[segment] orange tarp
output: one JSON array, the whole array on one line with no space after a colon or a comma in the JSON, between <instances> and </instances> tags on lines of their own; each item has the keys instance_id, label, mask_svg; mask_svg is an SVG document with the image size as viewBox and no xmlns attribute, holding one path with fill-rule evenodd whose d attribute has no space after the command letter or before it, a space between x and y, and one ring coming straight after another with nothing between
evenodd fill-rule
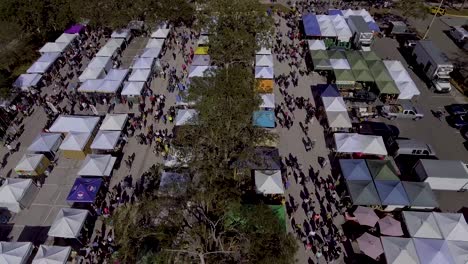
<instances>
[{"instance_id":1,"label":"orange tarp","mask_svg":"<svg viewBox=\"0 0 468 264\"><path fill-rule=\"evenodd\" d=\"M259 80L257 84L257 88L260 93L272 93L273 91L273 80Z\"/></svg>"}]
</instances>

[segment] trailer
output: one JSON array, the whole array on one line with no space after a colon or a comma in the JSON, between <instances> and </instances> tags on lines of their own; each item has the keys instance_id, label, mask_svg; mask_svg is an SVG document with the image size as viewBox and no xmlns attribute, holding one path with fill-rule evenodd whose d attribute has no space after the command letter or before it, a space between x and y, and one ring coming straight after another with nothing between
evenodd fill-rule
<instances>
[{"instance_id":1,"label":"trailer","mask_svg":"<svg viewBox=\"0 0 468 264\"><path fill-rule=\"evenodd\" d=\"M352 40L353 45L358 49L361 49L365 51L370 51L370 47L373 41L374 34L373 33L369 28L368 24L366 22L362 16L349 16L347 20L348 25L353 35Z\"/></svg>"},{"instance_id":2,"label":"trailer","mask_svg":"<svg viewBox=\"0 0 468 264\"><path fill-rule=\"evenodd\" d=\"M413 168L413 174L417 180L429 183L432 189L437 190L446 190L457 191L466 190L468 187L468 171L466 165L462 161L456 160L442 160L420 159Z\"/></svg>"},{"instance_id":3,"label":"trailer","mask_svg":"<svg viewBox=\"0 0 468 264\"><path fill-rule=\"evenodd\" d=\"M450 83L450 74L454 68L453 64L449 62L447 56L439 49L434 45L432 41L428 40L419 40L416 44L412 53L413 58L415 59L416 65L424 74L432 84L437 92L442 92L447 93L452 89Z\"/></svg>"}]
</instances>

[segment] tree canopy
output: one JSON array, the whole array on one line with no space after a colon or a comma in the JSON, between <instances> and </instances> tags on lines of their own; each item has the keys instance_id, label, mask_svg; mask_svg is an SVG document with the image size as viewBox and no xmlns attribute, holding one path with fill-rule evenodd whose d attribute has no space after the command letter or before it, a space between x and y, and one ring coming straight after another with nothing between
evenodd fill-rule
<instances>
[{"instance_id":1,"label":"tree canopy","mask_svg":"<svg viewBox=\"0 0 468 264\"><path fill-rule=\"evenodd\" d=\"M403 17L410 17L418 19L425 19L428 15L428 9L425 4L425 1L421 0L407 0L403 1L398 1L396 4L396 8L401 12Z\"/></svg>"}]
</instances>

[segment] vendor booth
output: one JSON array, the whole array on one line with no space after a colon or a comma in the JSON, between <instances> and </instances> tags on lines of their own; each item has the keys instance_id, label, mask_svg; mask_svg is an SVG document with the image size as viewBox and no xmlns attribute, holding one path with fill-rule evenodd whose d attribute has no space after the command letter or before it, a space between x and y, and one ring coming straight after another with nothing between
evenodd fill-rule
<instances>
[{"instance_id":1,"label":"vendor booth","mask_svg":"<svg viewBox=\"0 0 468 264\"><path fill-rule=\"evenodd\" d=\"M274 71L273 67L255 67L255 78L258 79L273 79L274 77Z\"/></svg>"},{"instance_id":2,"label":"vendor booth","mask_svg":"<svg viewBox=\"0 0 468 264\"><path fill-rule=\"evenodd\" d=\"M356 181L360 180L367 181L372 180L372 178L368 169L366 162L366 160L362 159L340 159L339 162L341 170L343 177L348 181L352 181L350 180Z\"/></svg>"},{"instance_id":3,"label":"vendor booth","mask_svg":"<svg viewBox=\"0 0 468 264\"><path fill-rule=\"evenodd\" d=\"M365 205L370 206L381 205L381 202L373 181L365 181L359 180L361 181L346 181L347 189L348 187L348 192L354 205Z\"/></svg>"},{"instance_id":4,"label":"vendor booth","mask_svg":"<svg viewBox=\"0 0 468 264\"><path fill-rule=\"evenodd\" d=\"M410 237L419 238L426 238L443 239L442 234L437 224L434 214L431 212L407 211L403 211L402 214L405 223Z\"/></svg>"},{"instance_id":5,"label":"vendor booth","mask_svg":"<svg viewBox=\"0 0 468 264\"><path fill-rule=\"evenodd\" d=\"M307 41L308 43L309 50L325 50L327 49L324 41L322 40L315 39L313 40L309 40Z\"/></svg>"},{"instance_id":6,"label":"vendor booth","mask_svg":"<svg viewBox=\"0 0 468 264\"><path fill-rule=\"evenodd\" d=\"M188 76L189 78L198 77L207 77L211 76L216 69L218 67L214 66L190 66L189 70L189 74Z\"/></svg>"},{"instance_id":7,"label":"vendor booth","mask_svg":"<svg viewBox=\"0 0 468 264\"><path fill-rule=\"evenodd\" d=\"M161 39L165 39L167 38L169 34L171 29L167 28L159 28L152 32L151 37L152 38Z\"/></svg>"},{"instance_id":8,"label":"vendor booth","mask_svg":"<svg viewBox=\"0 0 468 264\"><path fill-rule=\"evenodd\" d=\"M416 209L431 209L436 208L439 206L436 198L433 191L428 183L420 182L407 182L403 181L402 184L406 192L409 199L411 208Z\"/></svg>"},{"instance_id":9,"label":"vendor booth","mask_svg":"<svg viewBox=\"0 0 468 264\"><path fill-rule=\"evenodd\" d=\"M334 133L334 139L337 153L359 153L371 155L376 155L385 156L388 154L381 136L365 135L358 134L354 133Z\"/></svg>"},{"instance_id":10,"label":"vendor booth","mask_svg":"<svg viewBox=\"0 0 468 264\"><path fill-rule=\"evenodd\" d=\"M36 254L33 260L32 259L32 264L65 264L67 263L71 253L71 247L67 246L68 247L58 246L40 245Z\"/></svg>"},{"instance_id":11,"label":"vendor booth","mask_svg":"<svg viewBox=\"0 0 468 264\"><path fill-rule=\"evenodd\" d=\"M89 63L87 67L87 68L96 69L103 69L107 72L106 73L110 71L111 70L113 66L113 62L111 58L112 57L94 57Z\"/></svg>"},{"instance_id":12,"label":"vendor booth","mask_svg":"<svg viewBox=\"0 0 468 264\"><path fill-rule=\"evenodd\" d=\"M263 94L260 94L261 100L262 98L262 104L261 102L260 108L268 108L272 109L275 108L275 95L272 93L267 93Z\"/></svg>"},{"instance_id":13,"label":"vendor booth","mask_svg":"<svg viewBox=\"0 0 468 264\"><path fill-rule=\"evenodd\" d=\"M49 129L50 132L54 132L67 133L72 131L77 132L88 132L90 133L94 131L100 119L99 117L95 116L80 116L64 115L60 115L55 121Z\"/></svg>"},{"instance_id":14,"label":"vendor booth","mask_svg":"<svg viewBox=\"0 0 468 264\"><path fill-rule=\"evenodd\" d=\"M281 171L279 170L255 170L254 176L255 180L256 189L258 193L265 194L284 194L284 185L282 180Z\"/></svg>"},{"instance_id":15,"label":"vendor booth","mask_svg":"<svg viewBox=\"0 0 468 264\"><path fill-rule=\"evenodd\" d=\"M61 208L58 213L48 232L48 236L54 237L67 238L78 238L88 215L88 210L69 208Z\"/></svg>"},{"instance_id":16,"label":"vendor booth","mask_svg":"<svg viewBox=\"0 0 468 264\"><path fill-rule=\"evenodd\" d=\"M253 122L254 126L256 126L266 128L275 128L275 118L274 111L261 110L259 111L254 111L253 116Z\"/></svg>"},{"instance_id":17,"label":"vendor booth","mask_svg":"<svg viewBox=\"0 0 468 264\"><path fill-rule=\"evenodd\" d=\"M156 58L138 58L137 56L130 67L132 69L154 69L155 59Z\"/></svg>"},{"instance_id":18,"label":"vendor booth","mask_svg":"<svg viewBox=\"0 0 468 264\"><path fill-rule=\"evenodd\" d=\"M73 131L68 133L59 148L59 149L63 151L63 157L71 159L81 159L79 160L85 159L87 154L91 153L90 145L91 141L92 133L88 132L75 132Z\"/></svg>"},{"instance_id":19,"label":"vendor booth","mask_svg":"<svg viewBox=\"0 0 468 264\"><path fill-rule=\"evenodd\" d=\"M64 43L68 45L69 45L74 42L77 38L79 36L75 34L63 33L56 39L55 43Z\"/></svg>"},{"instance_id":20,"label":"vendor booth","mask_svg":"<svg viewBox=\"0 0 468 264\"><path fill-rule=\"evenodd\" d=\"M24 264L28 263L29 258L34 248L33 243L29 242L10 242L0 241L0 262L3 264Z\"/></svg>"},{"instance_id":21,"label":"vendor booth","mask_svg":"<svg viewBox=\"0 0 468 264\"><path fill-rule=\"evenodd\" d=\"M114 45L104 45L104 46L100 48L100 49L96 54L96 58L102 57L111 58L116 56L119 50L119 47Z\"/></svg>"},{"instance_id":22,"label":"vendor booth","mask_svg":"<svg viewBox=\"0 0 468 264\"><path fill-rule=\"evenodd\" d=\"M273 55L256 55L256 59L255 66L258 67L273 67Z\"/></svg>"},{"instance_id":23,"label":"vendor booth","mask_svg":"<svg viewBox=\"0 0 468 264\"><path fill-rule=\"evenodd\" d=\"M382 235L381 239L384 251L386 262L388 264L397 264L401 263L416 264L420 263L419 260L413 240L410 238L384 236L383 236Z\"/></svg>"},{"instance_id":24,"label":"vendor booth","mask_svg":"<svg viewBox=\"0 0 468 264\"><path fill-rule=\"evenodd\" d=\"M105 80L115 81L122 82L126 79L129 73L129 70L127 69L110 69L104 79Z\"/></svg>"},{"instance_id":25,"label":"vendor booth","mask_svg":"<svg viewBox=\"0 0 468 264\"><path fill-rule=\"evenodd\" d=\"M84 82L87 80L103 79L106 75L106 72L104 68L86 68L78 78L79 82Z\"/></svg>"},{"instance_id":26,"label":"vendor booth","mask_svg":"<svg viewBox=\"0 0 468 264\"><path fill-rule=\"evenodd\" d=\"M147 45L144 47L148 49L152 48L156 48L161 49L165 46L164 45L165 40L163 39L158 39L152 38L154 39L149 39Z\"/></svg>"},{"instance_id":27,"label":"vendor booth","mask_svg":"<svg viewBox=\"0 0 468 264\"><path fill-rule=\"evenodd\" d=\"M142 58L158 58L161 53L162 49L163 48L160 47L156 48L145 48L140 56Z\"/></svg>"},{"instance_id":28,"label":"vendor booth","mask_svg":"<svg viewBox=\"0 0 468 264\"><path fill-rule=\"evenodd\" d=\"M130 77L128 79L129 82L146 82L150 80L151 72L153 72L149 69L134 69L136 70L132 70Z\"/></svg>"},{"instance_id":29,"label":"vendor booth","mask_svg":"<svg viewBox=\"0 0 468 264\"><path fill-rule=\"evenodd\" d=\"M273 93L273 87L274 83L273 80L267 79L257 79L257 91L260 93Z\"/></svg>"},{"instance_id":30,"label":"vendor booth","mask_svg":"<svg viewBox=\"0 0 468 264\"><path fill-rule=\"evenodd\" d=\"M103 181L101 178L77 178L70 191L66 201L72 203L94 203Z\"/></svg>"},{"instance_id":31,"label":"vendor booth","mask_svg":"<svg viewBox=\"0 0 468 264\"><path fill-rule=\"evenodd\" d=\"M68 45L69 44L64 43L48 42L38 51L43 54L52 52L55 53L62 53L67 49Z\"/></svg>"},{"instance_id":32,"label":"vendor booth","mask_svg":"<svg viewBox=\"0 0 468 264\"><path fill-rule=\"evenodd\" d=\"M256 52L256 55L272 55L272 52L270 48L264 47L262 46L259 51Z\"/></svg>"},{"instance_id":33,"label":"vendor booth","mask_svg":"<svg viewBox=\"0 0 468 264\"><path fill-rule=\"evenodd\" d=\"M137 103L142 95L143 90L145 86L145 82L135 82L131 81L133 82L125 82L124 86L121 92L121 96L125 96L127 100L131 100L135 103Z\"/></svg>"},{"instance_id":34,"label":"vendor booth","mask_svg":"<svg viewBox=\"0 0 468 264\"><path fill-rule=\"evenodd\" d=\"M131 31L130 29L118 29L114 31L113 31L111 35L111 38L118 39L123 39L127 42L129 42L132 36Z\"/></svg>"},{"instance_id":35,"label":"vendor booth","mask_svg":"<svg viewBox=\"0 0 468 264\"><path fill-rule=\"evenodd\" d=\"M99 131L95 137L90 147L93 152L112 152L116 151L117 146L120 139L121 132L119 131L109 131L99 130Z\"/></svg>"},{"instance_id":36,"label":"vendor booth","mask_svg":"<svg viewBox=\"0 0 468 264\"><path fill-rule=\"evenodd\" d=\"M99 129L99 130L110 131L121 131L124 129L128 119L128 114L106 114L106 115Z\"/></svg>"},{"instance_id":37,"label":"vendor booth","mask_svg":"<svg viewBox=\"0 0 468 264\"><path fill-rule=\"evenodd\" d=\"M64 33L71 34L79 34L84 31L85 27L85 25L79 24L75 24L73 25L69 28L64 31Z\"/></svg>"},{"instance_id":38,"label":"vendor booth","mask_svg":"<svg viewBox=\"0 0 468 264\"><path fill-rule=\"evenodd\" d=\"M175 126L190 125L195 125L197 122L198 115L198 111L194 109L179 109L177 112L175 120Z\"/></svg>"},{"instance_id":39,"label":"vendor booth","mask_svg":"<svg viewBox=\"0 0 468 264\"><path fill-rule=\"evenodd\" d=\"M194 52L195 55L208 55L209 47L207 46L200 46L196 48Z\"/></svg>"},{"instance_id":40,"label":"vendor booth","mask_svg":"<svg viewBox=\"0 0 468 264\"><path fill-rule=\"evenodd\" d=\"M30 91L31 88L38 88L41 83L42 77L44 77L40 74L21 74L15 81L12 86L19 89L22 91L26 92Z\"/></svg>"},{"instance_id":41,"label":"vendor booth","mask_svg":"<svg viewBox=\"0 0 468 264\"><path fill-rule=\"evenodd\" d=\"M7 178L4 182L0 189L0 208L6 208L10 211L16 213L20 212L20 210L28 207L32 202L34 200L37 188L33 183L32 179Z\"/></svg>"},{"instance_id":42,"label":"vendor booth","mask_svg":"<svg viewBox=\"0 0 468 264\"><path fill-rule=\"evenodd\" d=\"M59 133L47 133L43 132L38 135L33 141L27 150L31 152L42 153L56 153L62 141L62 135Z\"/></svg>"},{"instance_id":43,"label":"vendor booth","mask_svg":"<svg viewBox=\"0 0 468 264\"><path fill-rule=\"evenodd\" d=\"M195 66L210 66L210 56L208 55L194 55L191 66L192 65Z\"/></svg>"},{"instance_id":44,"label":"vendor booth","mask_svg":"<svg viewBox=\"0 0 468 264\"><path fill-rule=\"evenodd\" d=\"M26 72L30 74L43 74L50 71L49 70L52 68L54 62L46 62L36 61L30 66Z\"/></svg>"},{"instance_id":45,"label":"vendor booth","mask_svg":"<svg viewBox=\"0 0 468 264\"><path fill-rule=\"evenodd\" d=\"M116 161L116 157L112 157L111 155L89 154L83 162L77 174L84 177L88 176L91 177L107 177L111 175Z\"/></svg>"},{"instance_id":46,"label":"vendor booth","mask_svg":"<svg viewBox=\"0 0 468 264\"><path fill-rule=\"evenodd\" d=\"M19 175L37 176L43 174L48 167L50 163L49 159L43 154L24 154L23 156L15 168L14 171Z\"/></svg>"}]
</instances>

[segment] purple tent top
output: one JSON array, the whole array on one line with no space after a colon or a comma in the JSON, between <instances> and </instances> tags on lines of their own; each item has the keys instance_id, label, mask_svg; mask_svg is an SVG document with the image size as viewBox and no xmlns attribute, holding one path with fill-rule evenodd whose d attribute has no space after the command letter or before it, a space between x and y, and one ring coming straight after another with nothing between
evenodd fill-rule
<instances>
[{"instance_id":1,"label":"purple tent top","mask_svg":"<svg viewBox=\"0 0 468 264\"><path fill-rule=\"evenodd\" d=\"M72 202L91 203L95 201L98 192L102 183L102 178L77 178L67 198L67 202Z\"/></svg>"},{"instance_id":2,"label":"purple tent top","mask_svg":"<svg viewBox=\"0 0 468 264\"><path fill-rule=\"evenodd\" d=\"M64 33L73 34L81 33L81 32L84 28L86 26L79 24L75 24L73 25L69 28L64 31Z\"/></svg>"},{"instance_id":3,"label":"purple tent top","mask_svg":"<svg viewBox=\"0 0 468 264\"><path fill-rule=\"evenodd\" d=\"M315 15L311 14L307 14L303 16L303 21L304 31L306 36L321 36L321 33L319 24Z\"/></svg>"},{"instance_id":4,"label":"purple tent top","mask_svg":"<svg viewBox=\"0 0 468 264\"><path fill-rule=\"evenodd\" d=\"M341 10L337 9L329 9L328 11L328 15L338 15L343 16L343 14Z\"/></svg>"}]
</instances>

